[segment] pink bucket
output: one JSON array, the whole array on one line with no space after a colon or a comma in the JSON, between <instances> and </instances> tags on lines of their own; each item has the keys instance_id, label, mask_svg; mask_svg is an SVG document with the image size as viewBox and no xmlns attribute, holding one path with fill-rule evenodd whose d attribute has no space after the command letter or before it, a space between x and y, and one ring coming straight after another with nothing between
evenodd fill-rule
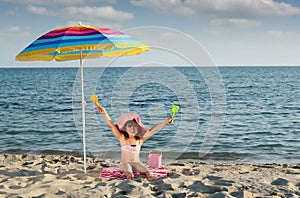
<instances>
[{"instance_id":1,"label":"pink bucket","mask_svg":"<svg viewBox=\"0 0 300 198\"><path fill-rule=\"evenodd\" d=\"M152 168L159 168L161 166L162 152L160 149L156 148L155 149L151 149L149 152L148 161L149 159L149 166ZM153 151L156 150L160 151L160 153L159 154L155 153L150 153Z\"/></svg>"}]
</instances>

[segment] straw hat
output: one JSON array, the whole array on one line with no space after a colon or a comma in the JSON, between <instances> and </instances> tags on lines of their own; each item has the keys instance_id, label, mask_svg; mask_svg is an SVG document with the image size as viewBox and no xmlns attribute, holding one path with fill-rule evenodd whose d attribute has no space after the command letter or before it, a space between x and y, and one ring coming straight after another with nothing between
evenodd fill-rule
<instances>
[{"instance_id":1,"label":"straw hat","mask_svg":"<svg viewBox=\"0 0 300 198\"><path fill-rule=\"evenodd\" d=\"M145 127L142 123L141 119L140 118L137 114L125 114L121 115L118 119L117 124L116 124L119 129L119 130L123 130L124 132L124 127L127 121L131 120L135 120L136 122L142 129L143 134L147 132L149 129Z\"/></svg>"}]
</instances>

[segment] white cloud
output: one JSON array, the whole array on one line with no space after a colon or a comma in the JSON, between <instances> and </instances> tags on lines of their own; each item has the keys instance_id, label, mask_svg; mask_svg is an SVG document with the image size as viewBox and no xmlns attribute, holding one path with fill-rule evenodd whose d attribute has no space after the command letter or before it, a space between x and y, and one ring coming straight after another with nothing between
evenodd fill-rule
<instances>
[{"instance_id":1,"label":"white cloud","mask_svg":"<svg viewBox=\"0 0 300 198\"><path fill-rule=\"evenodd\" d=\"M277 16L283 16L300 15L300 9L292 6L286 3L282 3L271 0L206 0L189 0L185 1L175 0L131 0L131 4L138 6L151 8L169 14L172 12L179 15L190 16L214 16L234 18L242 17L243 18L249 18L260 16L266 16L270 17Z\"/></svg>"},{"instance_id":2,"label":"white cloud","mask_svg":"<svg viewBox=\"0 0 300 198\"><path fill-rule=\"evenodd\" d=\"M91 21L93 22L101 20L105 21L118 22L130 20L134 19L134 15L131 13L118 10L115 9L111 6L96 7L86 6L74 6L68 7L58 10L59 9L54 10L50 10L43 7L31 5L28 5L26 8L27 11L33 14L44 15L50 15L55 16L55 15L59 16L63 16L72 20L83 21Z\"/></svg>"},{"instance_id":3,"label":"white cloud","mask_svg":"<svg viewBox=\"0 0 300 198\"><path fill-rule=\"evenodd\" d=\"M0 35L4 37L8 37L12 36L20 38L18 37L25 37L30 35L29 30L30 32L30 28L27 26L23 27L17 26L8 26L0 28Z\"/></svg>"},{"instance_id":4,"label":"white cloud","mask_svg":"<svg viewBox=\"0 0 300 198\"><path fill-rule=\"evenodd\" d=\"M173 9L173 10L176 15L183 16L197 16L198 14L196 10L188 6L180 6Z\"/></svg>"},{"instance_id":5,"label":"white cloud","mask_svg":"<svg viewBox=\"0 0 300 198\"><path fill-rule=\"evenodd\" d=\"M269 30L271 31L267 31L267 33L265 33L269 36L267 37L278 39L291 40L295 40L293 41L297 40L300 41L300 34L295 32L289 31L273 30Z\"/></svg>"},{"instance_id":6,"label":"white cloud","mask_svg":"<svg viewBox=\"0 0 300 198\"><path fill-rule=\"evenodd\" d=\"M228 28L219 26L211 27L213 26L205 26L201 28L201 31L208 34L217 36L220 35L226 34L229 30Z\"/></svg>"},{"instance_id":7,"label":"white cloud","mask_svg":"<svg viewBox=\"0 0 300 198\"><path fill-rule=\"evenodd\" d=\"M230 32L236 31L237 29L241 29L254 28L262 26L262 23L258 21L254 20L239 18L226 18L222 19L212 19L209 23L209 25L201 27L201 31L213 35L223 35Z\"/></svg>"},{"instance_id":8,"label":"white cloud","mask_svg":"<svg viewBox=\"0 0 300 198\"><path fill-rule=\"evenodd\" d=\"M210 21L210 24L213 26L219 26L230 27L247 28L257 27L261 26L261 22L253 20L238 18L229 18L227 19L215 19Z\"/></svg>"},{"instance_id":9,"label":"white cloud","mask_svg":"<svg viewBox=\"0 0 300 198\"><path fill-rule=\"evenodd\" d=\"M48 1L50 0L5 0L6 2L13 3L33 4L38 5L69 5L75 5L86 4L86 1L84 0L54 0ZM95 2L95 0L91 1L92 0L88 0L91 2L89 3Z\"/></svg>"},{"instance_id":10,"label":"white cloud","mask_svg":"<svg viewBox=\"0 0 300 198\"><path fill-rule=\"evenodd\" d=\"M1 28L1 32L4 33L12 33L21 31L21 28L18 26L11 26L7 27Z\"/></svg>"},{"instance_id":11,"label":"white cloud","mask_svg":"<svg viewBox=\"0 0 300 198\"><path fill-rule=\"evenodd\" d=\"M170 8L174 7L178 7L182 5L181 0L131 0L130 3L136 6L147 7L152 8L156 10L170 10Z\"/></svg>"},{"instance_id":12,"label":"white cloud","mask_svg":"<svg viewBox=\"0 0 300 198\"><path fill-rule=\"evenodd\" d=\"M11 16L18 16L18 13L16 11L12 10L8 10L6 13L6 15Z\"/></svg>"},{"instance_id":13,"label":"white cloud","mask_svg":"<svg viewBox=\"0 0 300 198\"><path fill-rule=\"evenodd\" d=\"M71 18L90 20L94 21L97 20L101 19L115 21L121 21L130 20L134 18L134 14L117 10L110 6L98 7L89 7L91 6L77 7L73 6L67 8L63 11L65 15L69 15L67 16Z\"/></svg>"},{"instance_id":14,"label":"white cloud","mask_svg":"<svg viewBox=\"0 0 300 198\"><path fill-rule=\"evenodd\" d=\"M31 5L28 5L26 8L27 11L33 14L43 15L47 15L51 13L49 12L48 12L46 8L42 7L35 6Z\"/></svg>"}]
</instances>

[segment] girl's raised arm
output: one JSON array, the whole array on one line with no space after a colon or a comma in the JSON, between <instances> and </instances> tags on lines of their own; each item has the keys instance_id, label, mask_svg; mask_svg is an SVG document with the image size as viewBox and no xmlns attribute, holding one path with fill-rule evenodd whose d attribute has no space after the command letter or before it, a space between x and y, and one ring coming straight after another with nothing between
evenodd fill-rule
<instances>
[{"instance_id":1,"label":"girl's raised arm","mask_svg":"<svg viewBox=\"0 0 300 198\"><path fill-rule=\"evenodd\" d=\"M174 119L174 117L170 116L172 117L170 117L161 123L153 126L142 138L143 140L144 141L148 139L157 131L161 129L171 123Z\"/></svg>"},{"instance_id":2,"label":"girl's raised arm","mask_svg":"<svg viewBox=\"0 0 300 198\"><path fill-rule=\"evenodd\" d=\"M98 112L102 114L106 122L110 128L111 128L112 132L117 139L119 139L121 136L121 134L119 130L113 122L108 114L104 108L100 106L96 107L98 108Z\"/></svg>"}]
</instances>

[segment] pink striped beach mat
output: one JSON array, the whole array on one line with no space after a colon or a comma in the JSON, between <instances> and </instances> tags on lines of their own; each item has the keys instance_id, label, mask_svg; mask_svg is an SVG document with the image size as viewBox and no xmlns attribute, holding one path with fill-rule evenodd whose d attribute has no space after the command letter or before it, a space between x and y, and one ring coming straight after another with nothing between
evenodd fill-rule
<instances>
[{"instance_id":1,"label":"pink striped beach mat","mask_svg":"<svg viewBox=\"0 0 300 198\"><path fill-rule=\"evenodd\" d=\"M118 167L105 167L107 168L103 168L101 174L100 173L99 177L106 178L117 178L124 179L125 177L126 176L122 173L120 171ZM161 166L162 167L156 168L149 168L149 172L150 170L154 175L157 178L165 177L167 176L167 172L165 168ZM138 177L141 176L145 177L145 174L140 173L138 172L134 172L134 177Z\"/></svg>"}]
</instances>

